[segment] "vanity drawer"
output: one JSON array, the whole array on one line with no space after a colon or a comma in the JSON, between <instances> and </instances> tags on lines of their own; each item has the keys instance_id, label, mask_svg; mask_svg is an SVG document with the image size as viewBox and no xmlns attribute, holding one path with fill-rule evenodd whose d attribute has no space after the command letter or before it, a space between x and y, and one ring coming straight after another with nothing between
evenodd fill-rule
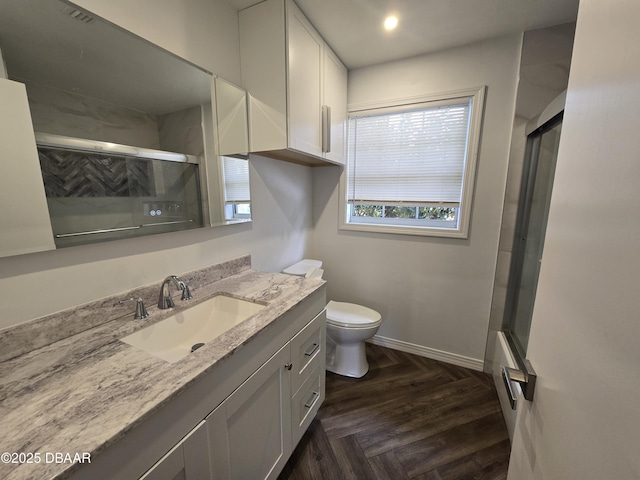
<instances>
[{"instance_id":1,"label":"vanity drawer","mask_svg":"<svg viewBox=\"0 0 640 480\"><path fill-rule=\"evenodd\" d=\"M309 376L298 391L292 398L292 437L293 445L296 445L315 417L325 397L325 386L326 374L324 366L320 366L312 371Z\"/></svg>"},{"instance_id":2,"label":"vanity drawer","mask_svg":"<svg viewBox=\"0 0 640 480\"><path fill-rule=\"evenodd\" d=\"M326 315L324 310L319 314L292 338L291 343L291 361L292 365L291 388L292 394L295 394L305 381L317 367L321 366L324 371L325 363L325 346Z\"/></svg>"}]
</instances>

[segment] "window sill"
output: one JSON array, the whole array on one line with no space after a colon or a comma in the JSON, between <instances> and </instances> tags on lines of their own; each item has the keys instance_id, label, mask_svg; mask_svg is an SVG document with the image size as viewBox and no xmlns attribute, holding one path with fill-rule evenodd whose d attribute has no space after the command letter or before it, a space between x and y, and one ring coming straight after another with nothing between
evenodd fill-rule
<instances>
[{"instance_id":1,"label":"window sill","mask_svg":"<svg viewBox=\"0 0 640 480\"><path fill-rule=\"evenodd\" d=\"M468 238L468 232L461 229L411 226L388 225L364 223L350 223L342 222L339 226L340 231L341 230L377 233L407 235L424 236L447 238L455 238L464 239Z\"/></svg>"}]
</instances>

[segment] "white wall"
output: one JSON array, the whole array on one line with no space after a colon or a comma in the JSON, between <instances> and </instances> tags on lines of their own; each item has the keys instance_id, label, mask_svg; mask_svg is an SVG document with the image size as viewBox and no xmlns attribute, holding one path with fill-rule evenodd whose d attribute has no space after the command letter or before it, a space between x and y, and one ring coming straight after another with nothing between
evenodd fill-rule
<instances>
[{"instance_id":1,"label":"white wall","mask_svg":"<svg viewBox=\"0 0 640 480\"><path fill-rule=\"evenodd\" d=\"M253 205L253 223L172 233L0 259L0 329L12 325L147 284L159 283L166 275L189 271L246 254L251 254L253 266L259 269L277 271L305 256L308 248L308 236L312 222L312 176L310 168L254 156L251 160L250 175ZM238 61L237 14L228 15L226 3L199 0L134 2L107 0L84 0L78 3L124 27L129 27L190 60L212 69L218 65L239 77ZM229 61L219 62L219 52L212 44L214 38L224 37L227 32L235 57Z\"/></svg>"},{"instance_id":2,"label":"white wall","mask_svg":"<svg viewBox=\"0 0 640 480\"><path fill-rule=\"evenodd\" d=\"M528 356L539 375L534 400L519 411L508 477L514 480L543 479L640 479L640 439L638 399L640 395L640 297L639 292L640 252L640 223L637 218L640 207L640 144L637 138L640 97L640 43L638 39L640 4L637 0L582 0L580 4L561 140L528 351Z\"/></svg>"},{"instance_id":3,"label":"white wall","mask_svg":"<svg viewBox=\"0 0 640 480\"><path fill-rule=\"evenodd\" d=\"M445 239L400 235L338 231L338 167L314 169L314 209L313 256L324 261L329 299L360 303L380 311L384 319L378 335L400 342L396 347L417 347L424 354L436 356L443 354L447 360L482 369L491 301L515 99L521 40L521 36L510 36L443 52L349 71L349 103L360 103L442 92L488 85L469 240Z\"/></svg>"}]
</instances>

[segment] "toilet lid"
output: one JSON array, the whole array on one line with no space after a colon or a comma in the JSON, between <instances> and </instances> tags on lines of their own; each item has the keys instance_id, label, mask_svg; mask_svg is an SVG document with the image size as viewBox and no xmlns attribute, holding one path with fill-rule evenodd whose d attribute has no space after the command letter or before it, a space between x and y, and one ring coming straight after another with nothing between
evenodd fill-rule
<instances>
[{"instance_id":1,"label":"toilet lid","mask_svg":"<svg viewBox=\"0 0 640 480\"><path fill-rule=\"evenodd\" d=\"M303 276L307 274L307 272L315 268L322 268L322 261L310 259L304 259L284 269L283 272L287 274Z\"/></svg>"},{"instance_id":2,"label":"toilet lid","mask_svg":"<svg viewBox=\"0 0 640 480\"><path fill-rule=\"evenodd\" d=\"M360 305L350 303L330 301L326 307L327 322L339 326L353 328L363 328L370 327L381 322L381 315L376 311Z\"/></svg>"}]
</instances>

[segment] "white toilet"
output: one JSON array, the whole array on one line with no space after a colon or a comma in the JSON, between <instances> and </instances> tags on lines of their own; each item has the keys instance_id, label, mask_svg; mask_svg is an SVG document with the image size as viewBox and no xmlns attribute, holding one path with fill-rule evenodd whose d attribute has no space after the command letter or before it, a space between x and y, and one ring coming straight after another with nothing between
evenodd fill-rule
<instances>
[{"instance_id":1,"label":"white toilet","mask_svg":"<svg viewBox=\"0 0 640 480\"><path fill-rule=\"evenodd\" d=\"M381 324L381 315L376 311L363 306L351 303L331 301L326 305L327 326L327 336L326 369L331 372L350 377L359 378L365 375L369 368L365 351L365 340L374 336ZM283 270L283 273L304 276L311 278L322 278L322 261L305 259Z\"/></svg>"}]
</instances>

